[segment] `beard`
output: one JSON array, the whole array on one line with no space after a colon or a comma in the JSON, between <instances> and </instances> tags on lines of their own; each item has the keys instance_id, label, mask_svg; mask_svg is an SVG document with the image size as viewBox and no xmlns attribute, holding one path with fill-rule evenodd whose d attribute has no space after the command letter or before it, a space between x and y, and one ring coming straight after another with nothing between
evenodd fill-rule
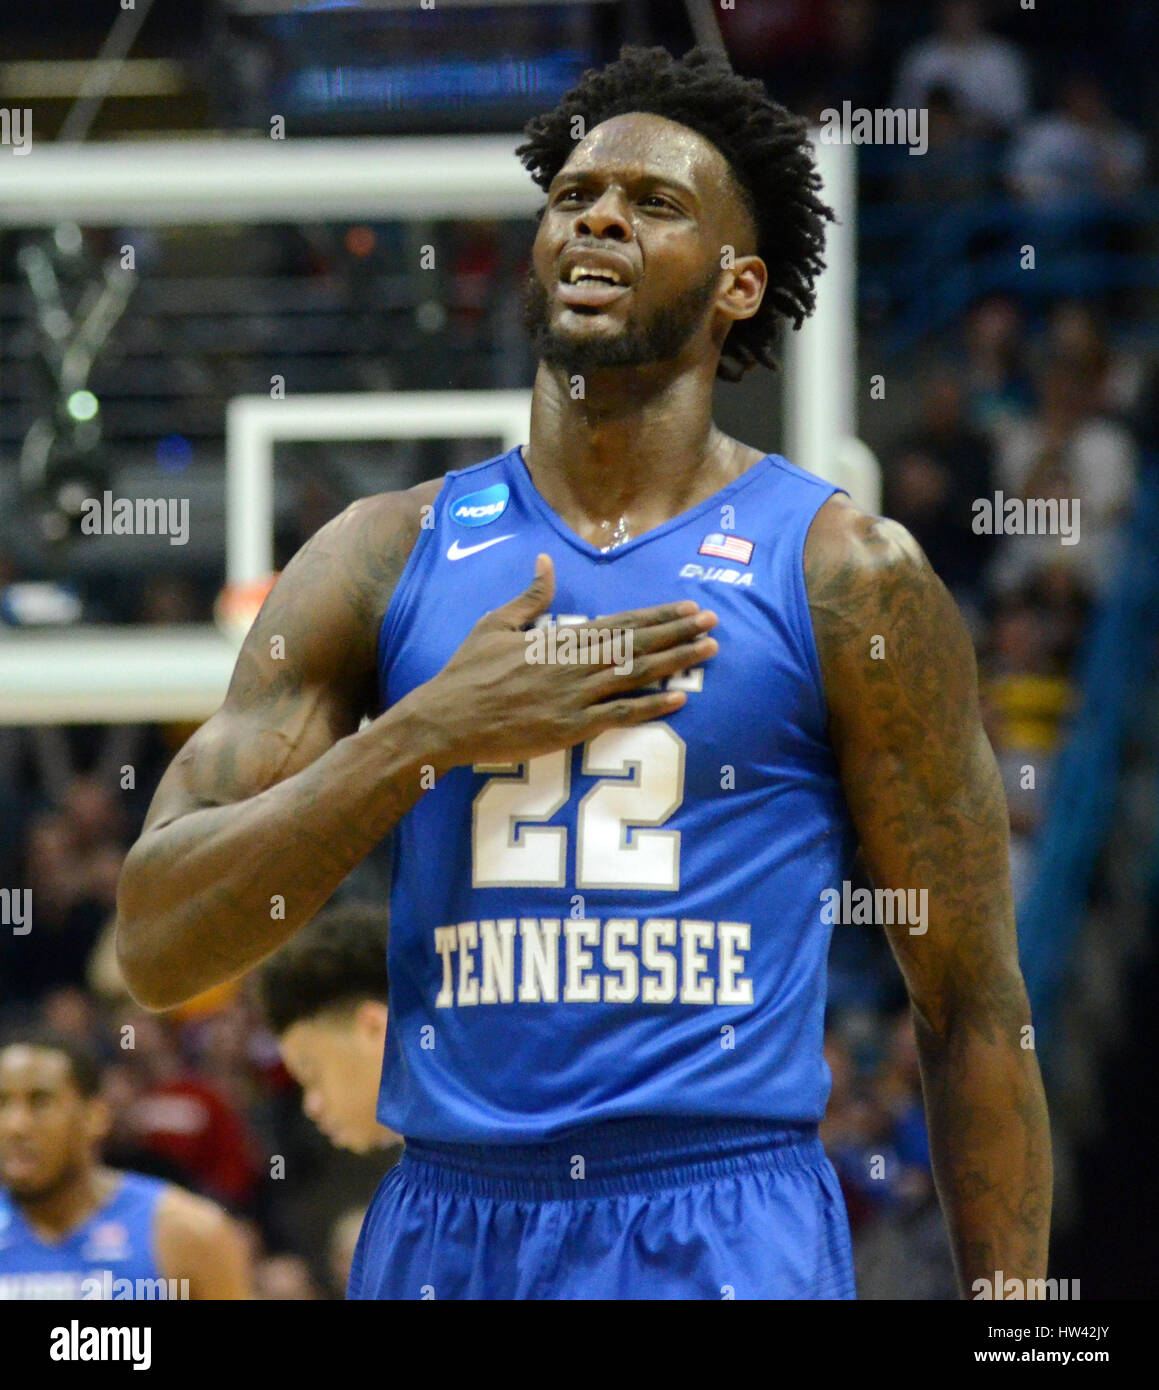
<instances>
[{"instance_id":1,"label":"beard","mask_svg":"<svg viewBox=\"0 0 1159 1390\"><path fill-rule=\"evenodd\" d=\"M689 287L660 307L644 322L627 322L618 336L577 339L551 326L548 293L532 269L523 285L523 324L537 359L549 365L581 373L603 368L642 366L675 358L700 325L717 289L720 271L714 269L702 282Z\"/></svg>"},{"instance_id":2,"label":"beard","mask_svg":"<svg viewBox=\"0 0 1159 1390\"><path fill-rule=\"evenodd\" d=\"M17 1202L31 1204L41 1203L51 1198L74 1181L78 1173L78 1165L69 1163L57 1171L46 1176L35 1176L6 1184L7 1190Z\"/></svg>"}]
</instances>

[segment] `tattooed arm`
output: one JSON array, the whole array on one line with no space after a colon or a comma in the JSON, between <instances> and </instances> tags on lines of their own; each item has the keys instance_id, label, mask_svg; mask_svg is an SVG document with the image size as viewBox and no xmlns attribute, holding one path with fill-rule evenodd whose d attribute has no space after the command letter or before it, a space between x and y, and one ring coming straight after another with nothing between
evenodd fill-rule
<instances>
[{"instance_id":1,"label":"tattooed arm","mask_svg":"<svg viewBox=\"0 0 1159 1390\"><path fill-rule=\"evenodd\" d=\"M166 1009L243 972L276 949L321 907L343 879L420 796L420 739L411 719L394 712L357 734L361 718L376 705L376 629L419 530L422 504L434 500L438 483L361 500L321 529L292 560L266 600L241 650L225 703L184 745L159 784L140 837L125 860L118 891L117 952L128 987L147 1008ZM284 900L284 916L274 915L276 896Z\"/></svg>"},{"instance_id":2,"label":"tattooed arm","mask_svg":"<svg viewBox=\"0 0 1159 1390\"><path fill-rule=\"evenodd\" d=\"M838 495L819 511L805 547L806 583L830 712L830 732L847 801L871 877L878 888L928 890L927 930L913 935L905 922L887 928L908 992L916 1032L935 1181L947 1220L962 1290L1000 1270L1025 1279L1045 1277L1052 1181L1048 1119L1037 1061L1029 1042L1029 1008L1018 959L1009 871L1007 806L994 757L979 718L975 661L968 632L949 595L908 533L897 524L860 513Z\"/></svg>"}]
</instances>

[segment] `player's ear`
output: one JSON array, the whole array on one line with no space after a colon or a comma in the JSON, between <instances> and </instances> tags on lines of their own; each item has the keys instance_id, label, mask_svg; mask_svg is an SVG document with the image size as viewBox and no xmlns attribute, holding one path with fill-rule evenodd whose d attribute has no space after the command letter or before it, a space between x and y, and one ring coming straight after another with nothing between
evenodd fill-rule
<instances>
[{"instance_id":1,"label":"player's ear","mask_svg":"<svg viewBox=\"0 0 1159 1390\"><path fill-rule=\"evenodd\" d=\"M760 308L768 281L768 272L765 263L758 255L737 257L735 261L729 268L730 279L726 284L722 305L732 318L741 320L753 317Z\"/></svg>"},{"instance_id":2,"label":"player's ear","mask_svg":"<svg viewBox=\"0 0 1159 1390\"><path fill-rule=\"evenodd\" d=\"M359 1006L356 1014L355 1025L360 1035L377 1048L381 1048L385 1037L388 1011L386 1003L376 1000L364 1000Z\"/></svg>"}]
</instances>

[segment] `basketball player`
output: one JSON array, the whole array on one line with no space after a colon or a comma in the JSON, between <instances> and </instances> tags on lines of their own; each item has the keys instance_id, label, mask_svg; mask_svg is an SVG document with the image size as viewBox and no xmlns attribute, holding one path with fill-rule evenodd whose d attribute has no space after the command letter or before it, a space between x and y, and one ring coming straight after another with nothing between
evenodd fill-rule
<instances>
[{"instance_id":1,"label":"basketball player","mask_svg":"<svg viewBox=\"0 0 1159 1390\"><path fill-rule=\"evenodd\" d=\"M880 888L928 894L928 928L888 927L915 1015L936 1177L964 1286L997 1270L1044 1275L1051 1177L1046 1113L1016 949L1002 786L978 717L974 656L963 621L908 532L857 510L833 485L721 433L711 422L713 383L771 363L776 328L811 312L826 217L805 124L701 50L678 61L657 50L627 50L530 123L519 155L547 196L534 243L526 317L539 360L527 445L403 493L362 500L321 530L285 570L248 636L223 708L196 733L166 773L120 883L118 951L131 990L159 1009L249 969L295 932L384 834L395 836L389 965L392 997L378 1114L408 1145L369 1209L351 1276L350 1298L841 1298L854 1296L847 1222L835 1175L816 1137L830 1082L821 1051L829 932L821 896L844 882L857 841ZM568 648L566 627L578 623L610 637Z\"/></svg>"},{"instance_id":2,"label":"basketball player","mask_svg":"<svg viewBox=\"0 0 1159 1390\"><path fill-rule=\"evenodd\" d=\"M283 1062L303 1091L303 1111L334 1144L360 1154L401 1143L401 1137L378 1122L376 1112L388 1016L385 909L353 903L325 909L261 969L261 988L267 1016L277 1037Z\"/></svg>"},{"instance_id":3,"label":"basketball player","mask_svg":"<svg viewBox=\"0 0 1159 1390\"><path fill-rule=\"evenodd\" d=\"M174 1185L144 1175L107 1169L99 1163L99 1146L109 1127L109 1110L99 1094L99 1066L87 1049L73 1040L36 1029L14 1034L0 1046L0 1299L245 1299L251 1297L249 1259L241 1233L218 1205Z\"/></svg>"}]
</instances>

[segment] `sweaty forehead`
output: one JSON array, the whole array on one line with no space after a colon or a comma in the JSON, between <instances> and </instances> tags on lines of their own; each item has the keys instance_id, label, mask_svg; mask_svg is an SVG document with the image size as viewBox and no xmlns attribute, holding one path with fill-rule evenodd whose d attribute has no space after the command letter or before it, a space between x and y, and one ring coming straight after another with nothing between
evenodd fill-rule
<instances>
[{"instance_id":1,"label":"sweaty forehead","mask_svg":"<svg viewBox=\"0 0 1159 1390\"><path fill-rule=\"evenodd\" d=\"M635 112L609 118L593 129L578 145L563 167L571 173L592 171L612 175L644 174L656 177L669 177L690 187L703 201L730 183L731 172L724 156L708 139L686 126L657 114Z\"/></svg>"}]
</instances>

